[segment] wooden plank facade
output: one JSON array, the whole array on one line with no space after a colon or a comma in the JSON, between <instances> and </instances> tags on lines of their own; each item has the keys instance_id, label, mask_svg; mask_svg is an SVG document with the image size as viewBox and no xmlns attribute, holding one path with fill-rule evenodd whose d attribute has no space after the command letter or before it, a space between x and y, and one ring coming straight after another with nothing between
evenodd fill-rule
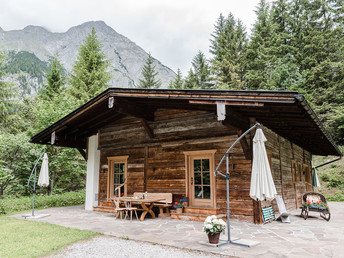
<instances>
[{"instance_id":1,"label":"wooden plank facade","mask_svg":"<svg viewBox=\"0 0 344 258\"><path fill-rule=\"evenodd\" d=\"M226 180L220 176L214 176L213 171L226 151L243 132L257 122L261 124L267 140L266 144L273 176L278 194L282 195L287 209L294 209L301 205L301 194L311 190L311 164L312 154L343 156L330 135L324 128L304 98L296 92L264 91L150 90L126 89L110 88L46 129L31 138L31 142L42 144L51 144L54 135L54 145L77 148L85 156L84 148L92 158L88 160L88 169L87 173L96 185L90 183L86 191L86 202L91 208L97 205L109 205L106 201L118 193L116 187L126 182L118 194L129 196L136 192L172 193L175 202L184 194L191 195L188 210L201 210L207 214L218 214L226 212ZM252 140L254 132L250 133L237 144L230 154L230 208L232 216L240 219L261 224L261 206L266 204L252 200L249 196L252 156ZM225 120L218 121L217 110L221 106ZM225 172L224 163L220 170Z\"/></svg>"},{"instance_id":2,"label":"wooden plank facade","mask_svg":"<svg viewBox=\"0 0 344 258\"><path fill-rule=\"evenodd\" d=\"M100 167L109 166L109 158L127 156L127 187L124 194L130 196L135 192L171 192L175 200L179 200L183 194L191 194L190 172L187 156L208 155L214 154L213 166L210 175L214 180L211 191L214 202L203 207L216 208L218 213L226 213L226 180L220 176L214 177L212 172L228 148L238 137L238 129L232 126L225 126L222 122L218 122L215 114L205 111L194 111L170 109L159 109L154 113L155 121L148 123L154 134L154 138L150 138L139 119L129 116L118 120L114 123L103 127L99 131L99 148L101 152L101 158ZM278 193L282 195L288 209L295 209L300 203L302 194L306 191L305 173L301 172L301 177L293 182L292 169L292 160L303 167L311 165L311 154L268 129L263 127L265 133L268 140L266 147L271 156L271 163L273 176ZM251 172L251 160L246 160L242 146L238 143L230 154L231 163L230 194L230 202L231 212L234 217L254 222L253 214L254 202L249 196ZM100 172L99 189L99 205L109 198L109 169ZM221 167L222 171L225 171L225 167Z\"/></svg>"}]
</instances>

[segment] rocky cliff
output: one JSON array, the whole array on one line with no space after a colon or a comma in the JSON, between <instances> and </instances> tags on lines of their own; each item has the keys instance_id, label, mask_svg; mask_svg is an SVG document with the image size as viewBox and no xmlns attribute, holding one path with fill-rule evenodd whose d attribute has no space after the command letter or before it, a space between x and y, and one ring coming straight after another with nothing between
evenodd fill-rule
<instances>
[{"instance_id":1,"label":"rocky cliff","mask_svg":"<svg viewBox=\"0 0 344 258\"><path fill-rule=\"evenodd\" d=\"M39 89L40 85L44 79L44 75L49 64L49 60L58 52L59 58L67 73L71 70L76 58L80 45L91 31L92 27L95 27L99 39L103 45L103 50L107 57L111 62L111 69L113 76L111 83L111 87L136 87L141 76L141 70L146 61L148 54L143 49L127 38L108 26L102 21L89 22L70 28L67 32L61 33L54 33L49 31L42 27L36 26L28 26L21 30L5 31L0 28L0 48L9 58L6 69L8 73L6 80L15 82L18 85L28 94L33 94ZM174 78L175 74L172 70L155 60L156 71L160 74L158 76L162 83L162 88L166 88L170 80Z\"/></svg>"}]
</instances>

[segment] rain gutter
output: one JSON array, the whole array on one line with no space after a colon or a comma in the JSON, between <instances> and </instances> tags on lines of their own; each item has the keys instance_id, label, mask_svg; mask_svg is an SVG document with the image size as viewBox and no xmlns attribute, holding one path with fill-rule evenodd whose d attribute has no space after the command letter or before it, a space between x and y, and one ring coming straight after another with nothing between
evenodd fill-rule
<instances>
[{"instance_id":1,"label":"rain gutter","mask_svg":"<svg viewBox=\"0 0 344 258\"><path fill-rule=\"evenodd\" d=\"M315 167L312 168L314 169L315 168L316 169L320 167L324 166L337 161L341 160L343 156L341 156L333 160L322 164Z\"/></svg>"}]
</instances>

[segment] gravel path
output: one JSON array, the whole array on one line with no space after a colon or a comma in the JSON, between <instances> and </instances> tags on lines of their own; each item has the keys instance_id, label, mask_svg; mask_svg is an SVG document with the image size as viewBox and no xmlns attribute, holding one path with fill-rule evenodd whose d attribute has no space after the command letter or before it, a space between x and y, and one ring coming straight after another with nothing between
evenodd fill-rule
<instances>
[{"instance_id":1,"label":"gravel path","mask_svg":"<svg viewBox=\"0 0 344 258\"><path fill-rule=\"evenodd\" d=\"M116 257L122 258L126 257L155 258L167 257L180 258L205 258L226 257L228 256L215 255L208 253L203 253L201 252L175 248L151 243L128 240L107 236L98 236L91 239L92 240L78 242L68 246L60 253L49 257L88 257Z\"/></svg>"}]
</instances>

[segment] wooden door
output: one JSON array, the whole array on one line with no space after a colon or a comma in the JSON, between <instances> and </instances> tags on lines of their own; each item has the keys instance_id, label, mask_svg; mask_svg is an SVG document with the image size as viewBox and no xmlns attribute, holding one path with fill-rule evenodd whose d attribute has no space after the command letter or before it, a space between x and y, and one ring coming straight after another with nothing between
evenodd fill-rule
<instances>
[{"instance_id":1,"label":"wooden door","mask_svg":"<svg viewBox=\"0 0 344 258\"><path fill-rule=\"evenodd\" d=\"M108 157L109 172L108 181L108 198L112 198L116 196L126 196L127 192L127 188L126 185L125 185L119 189L116 190L116 186L117 187L124 183L127 176L127 160L128 156L122 156L118 157Z\"/></svg>"},{"instance_id":2,"label":"wooden door","mask_svg":"<svg viewBox=\"0 0 344 258\"><path fill-rule=\"evenodd\" d=\"M197 207L214 207L215 193L214 184L215 186L214 173L214 153L210 153L205 151L201 151L203 152L188 153L187 157L188 161L188 189L190 206Z\"/></svg>"}]
</instances>

